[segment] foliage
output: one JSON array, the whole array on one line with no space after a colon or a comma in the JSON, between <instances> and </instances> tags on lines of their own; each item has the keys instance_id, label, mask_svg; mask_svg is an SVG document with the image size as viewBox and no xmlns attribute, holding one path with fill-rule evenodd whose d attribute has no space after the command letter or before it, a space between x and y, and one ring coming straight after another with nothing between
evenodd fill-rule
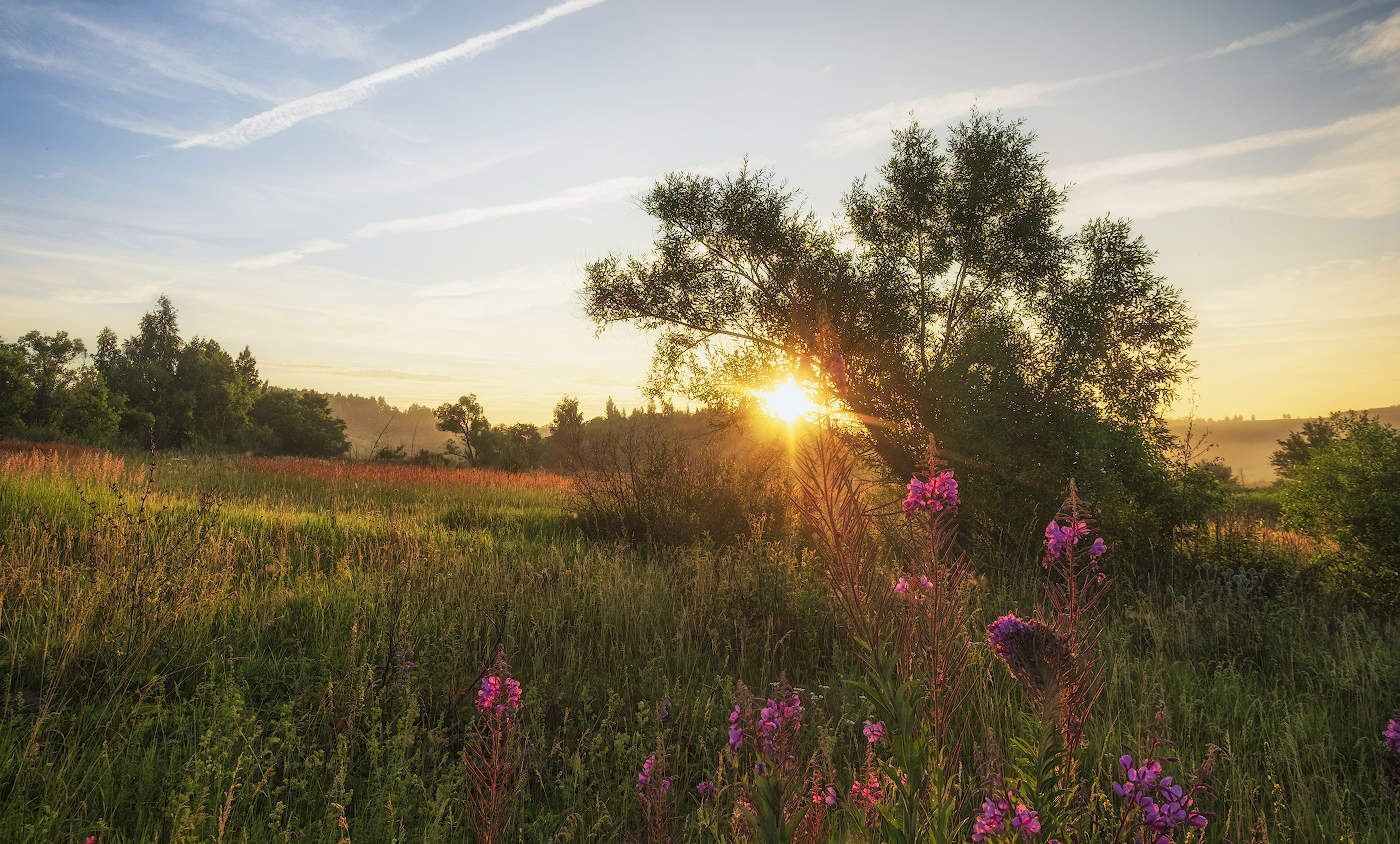
<instances>
[{"instance_id":1,"label":"foliage","mask_svg":"<svg viewBox=\"0 0 1400 844\"><path fill-rule=\"evenodd\" d=\"M749 388L842 360L845 406L864 424L859 433L895 477L907 477L932 432L949 463L977 485L978 511L1017 525L1046 517L1026 502L1045 501L1074 476L1086 493L1124 510L1103 516L1148 541L1169 534L1175 515L1162 451L1168 440L1160 415L1189 364L1184 355L1194 324L1179 293L1153 271L1154 254L1124 221L1102 217L1067 235L1059 226L1065 195L1050 182L1033 136L1020 123L977 113L948 132L944 146L916 124L895 134L891 155L874 186L857 180L844 202L850 247L770 173L745 168L726 178L671 173L641 203L660 224L652 252L646 257L606 257L587 266L586 312L600 327L621 321L658 333L652 372L652 391L675 390L709 403L734 402Z\"/></svg>"},{"instance_id":2,"label":"foliage","mask_svg":"<svg viewBox=\"0 0 1400 844\"><path fill-rule=\"evenodd\" d=\"M255 437L263 453L319 457L332 457L344 454L349 448L344 421L331 414L326 396L312 391L298 391L279 388L268 388L253 404L248 418L256 429Z\"/></svg>"},{"instance_id":3,"label":"foliage","mask_svg":"<svg viewBox=\"0 0 1400 844\"><path fill-rule=\"evenodd\" d=\"M483 669L502 645L525 694L518 721L525 763L507 840L647 840L636 778L665 724L661 777L674 778L673 840L706 840L709 828L733 838L730 808L696 790L705 781L728 787L738 767L722 767L737 678L766 699L785 675L805 706L799 760L828 751L839 800L824 819L831 840L861 841L880 834L849 793L871 747L860 727L876 713L844 682L860 664L845 621L811 555L770 543L664 553L587 540L569 516L565 480L554 476L304 459L161 455L150 494L154 537L203 521L200 544L154 568L173 591L195 595L117 689L115 649L142 616L115 614L100 627L81 612L94 588L90 563L119 547L101 520L117 503L143 494L145 472L108 452L58 444L0 443L0 588L0 840L103 841L230 840L471 840L473 825L463 752L482 714L474 709ZM1115 778L1117 743L1146 748L1149 738L1128 728L1166 709L1181 758L1167 772L1197 769L1211 744L1218 747L1208 840L1337 841L1383 841L1394 835L1394 802L1377 773L1384 758L1380 735L1400 699L1400 627L1393 616L1280 583L1248 591L1211 569L1184 561L1153 575L1119 576L1103 624L1099 659L1111 668L1087 731L1087 748L1110 759L1100 782ZM1000 613L1033 607L1040 592L1031 560L1000 561L976 545L967 597L978 630ZM973 642L971 711L995 736L1038 738L1024 728L1025 691L984 645ZM971 745L1002 759L975 729L959 758L973 783L981 771ZM1036 766L1007 746L1003 781L1013 787ZM71 666L50 705L43 708L45 682L67 657ZM448 513L466 513L468 527L445 528ZM400 670L397 652L413 649L412 670ZM976 814L981 795L969 795L961 818ZM222 502L201 517L202 491ZM895 492L874 487L876 504Z\"/></svg>"},{"instance_id":4,"label":"foliage","mask_svg":"<svg viewBox=\"0 0 1400 844\"><path fill-rule=\"evenodd\" d=\"M1283 526L1333 544L1321 553L1324 565L1346 587L1368 598L1390 601L1400 599L1400 431L1363 414L1335 414L1324 424L1313 423L1301 453L1294 435L1284 442L1276 457L1289 467L1280 492Z\"/></svg>"},{"instance_id":5,"label":"foliage","mask_svg":"<svg viewBox=\"0 0 1400 844\"><path fill-rule=\"evenodd\" d=\"M781 485L781 470L774 454L760 449L741 458L719 455L707 439L686 439L660 419L645 417L617 422L607 430L588 437L581 449L569 459L567 473L573 482L581 524L590 535L619 537L631 541L683 547L707 539L719 544L732 544L751 535L774 537L785 535L787 527L786 507Z\"/></svg>"}]
</instances>

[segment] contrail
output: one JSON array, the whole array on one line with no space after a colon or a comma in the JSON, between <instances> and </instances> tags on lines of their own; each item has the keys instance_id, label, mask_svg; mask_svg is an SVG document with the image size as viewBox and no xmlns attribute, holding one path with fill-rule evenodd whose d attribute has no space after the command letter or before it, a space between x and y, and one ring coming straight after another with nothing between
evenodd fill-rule
<instances>
[{"instance_id":1,"label":"contrail","mask_svg":"<svg viewBox=\"0 0 1400 844\"><path fill-rule=\"evenodd\" d=\"M187 138L171 146L176 149L206 146L224 149L235 149L283 131L309 118L345 109L366 99L384 84L408 77L429 73L457 60L471 58L489 50L512 36L541 27L556 19L600 4L606 0L568 0L530 18L490 32L470 38L452 47L363 76L339 87L290 101L245 119L221 131Z\"/></svg>"}]
</instances>

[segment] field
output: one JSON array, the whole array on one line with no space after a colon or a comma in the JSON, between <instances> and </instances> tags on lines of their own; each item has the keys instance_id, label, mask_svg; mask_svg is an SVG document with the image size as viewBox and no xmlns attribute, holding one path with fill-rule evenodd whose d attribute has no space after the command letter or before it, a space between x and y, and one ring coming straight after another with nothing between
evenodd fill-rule
<instances>
[{"instance_id":1,"label":"field","mask_svg":"<svg viewBox=\"0 0 1400 844\"><path fill-rule=\"evenodd\" d=\"M464 751L477 719L476 691L499 645L523 688L524 778L509 841L589 841L645 838L637 772L661 741L680 794L681 838L693 839L701 816L695 785L722 772L728 714L738 680L760 693L785 678L807 694L811 722L822 724L843 786L864 753L860 724L871 715L843 682L855 664L837 609L797 541L682 551L638 548L583 536L566 481L548 474L513 475L286 459L161 457L149 483L143 457L69 448L37 452L13 443L0 453L0 661L6 669L0 725L0 841L461 841L473 828ZM1398 841L1395 797L1383 789L1379 735L1400 699L1400 621L1295 589L1275 570L1227 569L1203 543L1190 556L1119 562L1103 639L1107 686L1089 733L1107 783L1120 741L1137 741L1160 705L1185 767L1216 755L1208 841ZM972 659L988 712L1012 712L1019 690L987 649L982 626L1006 611L1030 612L1038 595L1033 543L1022 560L971 555L977 579ZM835 817L840 836L861 841L862 820L852 812Z\"/></svg>"}]
</instances>

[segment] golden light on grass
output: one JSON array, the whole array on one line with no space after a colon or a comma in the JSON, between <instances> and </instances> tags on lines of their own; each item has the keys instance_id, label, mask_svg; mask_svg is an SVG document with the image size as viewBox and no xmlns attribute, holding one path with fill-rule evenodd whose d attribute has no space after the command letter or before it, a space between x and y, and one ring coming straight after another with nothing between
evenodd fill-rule
<instances>
[{"instance_id":1,"label":"golden light on grass","mask_svg":"<svg viewBox=\"0 0 1400 844\"><path fill-rule=\"evenodd\" d=\"M808 390L797 384L790 376L786 381L780 382L767 390L754 392L766 413L790 424L804 418L813 418L819 409Z\"/></svg>"}]
</instances>

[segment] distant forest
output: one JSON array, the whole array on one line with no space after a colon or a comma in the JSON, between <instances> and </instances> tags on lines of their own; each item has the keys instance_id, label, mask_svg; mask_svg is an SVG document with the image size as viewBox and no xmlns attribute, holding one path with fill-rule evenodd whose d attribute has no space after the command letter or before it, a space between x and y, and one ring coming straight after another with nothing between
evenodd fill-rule
<instances>
[{"instance_id":1,"label":"distant forest","mask_svg":"<svg viewBox=\"0 0 1400 844\"><path fill-rule=\"evenodd\" d=\"M565 396L557 404L552 425L543 428L527 423L491 425L474 395L431 408L415 404L401 411L381 398L274 387L260 378L256 358L247 346L234 356L213 339L181 337L176 308L162 295L152 310L141 317L135 333L122 341L109 326L99 333L94 348L63 330L48 335L34 329L11 342L0 337L0 438L64 441L110 447L171 449L202 453L239 453L464 463L517 471L546 466L560 469L584 444L631 427L627 423L642 420L658 422L680 439L708 438L725 422L713 413L679 411L667 404L635 409L627 416L609 399L600 416L586 421L576 398Z\"/></svg>"}]
</instances>

